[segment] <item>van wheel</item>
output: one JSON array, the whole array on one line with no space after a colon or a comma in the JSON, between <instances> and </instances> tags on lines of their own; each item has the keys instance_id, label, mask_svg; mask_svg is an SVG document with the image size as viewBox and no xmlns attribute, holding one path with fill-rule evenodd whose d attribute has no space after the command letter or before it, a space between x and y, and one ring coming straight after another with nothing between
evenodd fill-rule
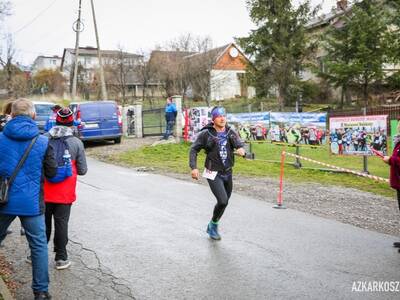
<instances>
[{"instance_id":1,"label":"van wheel","mask_svg":"<svg viewBox=\"0 0 400 300\"><path fill-rule=\"evenodd\" d=\"M121 137L117 137L119 138L114 139L115 144L120 144L121 142Z\"/></svg>"}]
</instances>

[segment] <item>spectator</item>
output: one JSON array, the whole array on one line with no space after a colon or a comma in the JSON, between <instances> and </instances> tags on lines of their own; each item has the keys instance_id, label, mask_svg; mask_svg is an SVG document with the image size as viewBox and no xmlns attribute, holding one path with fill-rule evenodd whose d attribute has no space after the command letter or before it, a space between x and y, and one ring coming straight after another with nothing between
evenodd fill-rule
<instances>
[{"instance_id":1,"label":"spectator","mask_svg":"<svg viewBox=\"0 0 400 300\"><path fill-rule=\"evenodd\" d=\"M50 138L49 143L53 148L58 165L61 166L65 164L65 159L64 155L68 153L70 156L72 167L72 176L66 177L63 181L55 183L50 180L45 180L44 191L44 197L46 205L46 210L45 215L47 243L50 239L52 230L52 220L54 217L54 225L55 229L54 238L55 266L58 271L70 267L71 263L68 257L66 248L68 241L68 223L72 204L76 199L76 192L77 175L85 175L87 171L87 166L83 143L80 139L74 136L72 127L74 122L73 113L69 108L62 108L57 112L56 125L47 133Z\"/></svg>"},{"instance_id":2,"label":"spectator","mask_svg":"<svg viewBox=\"0 0 400 300\"><path fill-rule=\"evenodd\" d=\"M52 111L53 111L52 113L47 120L45 126L45 131L47 132L55 125L56 121L57 113L61 108L61 106L57 104L53 106Z\"/></svg>"},{"instance_id":3,"label":"spectator","mask_svg":"<svg viewBox=\"0 0 400 300\"><path fill-rule=\"evenodd\" d=\"M3 105L3 112L1 116L0 114L0 132L2 132L6 124L11 118L11 110L12 102L10 101Z\"/></svg>"},{"instance_id":4,"label":"spectator","mask_svg":"<svg viewBox=\"0 0 400 300\"><path fill-rule=\"evenodd\" d=\"M392 155L393 156L384 156L383 159L384 162L390 165L390 186L394 189L396 190L399 209L400 211L400 179L398 174L400 173L400 135L395 136L394 145L394 149ZM400 252L400 242L394 242L393 246L399 249L398 251Z\"/></svg>"},{"instance_id":5,"label":"spectator","mask_svg":"<svg viewBox=\"0 0 400 300\"><path fill-rule=\"evenodd\" d=\"M32 272L32 288L36 299L51 299L48 289L49 280L48 269L48 251L46 239L44 215L44 206L42 192L43 176L52 177L56 175L57 167L52 147L48 145L48 138L39 134L39 129L34 121L35 113L33 103L25 99L19 99L13 102L11 114L12 118L5 126L3 133L0 133L0 177L10 177L29 145L34 142L33 146L10 188L8 202L0 208L0 242L5 238L7 229L13 220L18 216L25 231L31 252Z\"/></svg>"},{"instance_id":6,"label":"spectator","mask_svg":"<svg viewBox=\"0 0 400 300\"><path fill-rule=\"evenodd\" d=\"M173 129L174 127L177 114L177 111L175 103L174 104L171 97L168 97L167 99L167 103L165 107L166 130L166 131L163 137L163 139L167 140L169 137L169 136L173 134Z\"/></svg>"}]
</instances>

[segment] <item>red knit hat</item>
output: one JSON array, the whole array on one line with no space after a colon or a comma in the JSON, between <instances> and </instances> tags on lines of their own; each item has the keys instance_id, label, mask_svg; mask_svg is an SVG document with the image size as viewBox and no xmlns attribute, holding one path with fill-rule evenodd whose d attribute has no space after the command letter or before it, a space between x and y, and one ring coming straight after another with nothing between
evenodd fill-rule
<instances>
[{"instance_id":1,"label":"red knit hat","mask_svg":"<svg viewBox=\"0 0 400 300\"><path fill-rule=\"evenodd\" d=\"M73 113L70 108L66 107L67 108L61 108L57 113L56 120L56 124L58 125L69 126L73 126L74 116L73 118Z\"/></svg>"}]
</instances>

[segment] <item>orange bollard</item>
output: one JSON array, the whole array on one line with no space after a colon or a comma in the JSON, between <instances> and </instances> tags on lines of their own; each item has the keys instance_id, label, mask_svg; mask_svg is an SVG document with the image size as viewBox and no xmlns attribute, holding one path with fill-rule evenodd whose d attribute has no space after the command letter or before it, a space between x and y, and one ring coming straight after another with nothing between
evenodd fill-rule
<instances>
[{"instance_id":1,"label":"orange bollard","mask_svg":"<svg viewBox=\"0 0 400 300\"><path fill-rule=\"evenodd\" d=\"M287 208L283 205L283 186L284 168L284 163L286 155L285 150L283 150L281 154L281 160L280 179L280 186L278 194L277 203L278 204L274 205L274 208L279 209L283 209Z\"/></svg>"}]
</instances>

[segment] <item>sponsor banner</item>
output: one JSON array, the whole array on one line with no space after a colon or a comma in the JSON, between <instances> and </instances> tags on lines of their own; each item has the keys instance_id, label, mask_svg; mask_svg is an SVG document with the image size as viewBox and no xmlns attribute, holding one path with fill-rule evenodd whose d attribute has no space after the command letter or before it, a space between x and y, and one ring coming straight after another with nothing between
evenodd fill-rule
<instances>
[{"instance_id":1,"label":"sponsor banner","mask_svg":"<svg viewBox=\"0 0 400 300\"><path fill-rule=\"evenodd\" d=\"M333 117L329 119L330 139L330 149L333 154L354 155L373 155L371 148L382 153L384 155L386 155L387 149L387 115L374 115L370 116L360 116L338 117Z\"/></svg>"},{"instance_id":2,"label":"sponsor banner","mask_svg":"<svg viewBox=\"0 0 400 300\"><path fill-rule=\"evenodd\" d=\"M325 113L305 113L275 112L271 112L270 117L270 123L282 123L286 125L290 125L292 126L298 124L305 127L314 126L322 128L326 128L326 124L327 114Z\"/></svg>"},{"instance_id":3,"label":"sponsor banner","mask_svg":"<svg viewBox=\"0 0 400 300\"><path fill-rule=\"evenodd\" d=\"M396 136L400 134L399 121L397 120L391 120L390 123L391 133L390 131L391 136L390 143L390 149L392 149L393 151L395 144L395 140Z\"/></svg>"},{"instance_id":4,"label":"sponsor banner","mask_svg":"<svg viewBox=\"0 0 400 300\"><path fill-rule=\"evenodd\" d=\"M327 113L301 113L279 112L270 112L270 129L268 137L270 140L278 142L284 142L292 144L303 144L318 145L325 144L326 140L326 125Z\"/></svg>"},{"instance_id":5,"label":"sponsor banner","mask_svg":"<svg viewBox=\"0 0 400 300\"><path fill-rule=\"evenodd\" d=\"M212 108L206 107L194 107L189 110L189 130L188 132L189 136L189 140L193 142L195 139L198 132L211 121L211 115L210 113Z\"/></svg>"},{"instance_id":6,"label":"sponsor banner","mask_svg":"<svg viewBox=\"0 0 400 300\"><path fill-rule=\"evenodd\" d=\"M269 124L270 114L269 112L255 112L251 113L228 113L227 116L227 121L230 123L239 123L244 125L245 124L250 124L254 125L258 123L262 124L267 125Z\"/></svg>"}]
</instances>

